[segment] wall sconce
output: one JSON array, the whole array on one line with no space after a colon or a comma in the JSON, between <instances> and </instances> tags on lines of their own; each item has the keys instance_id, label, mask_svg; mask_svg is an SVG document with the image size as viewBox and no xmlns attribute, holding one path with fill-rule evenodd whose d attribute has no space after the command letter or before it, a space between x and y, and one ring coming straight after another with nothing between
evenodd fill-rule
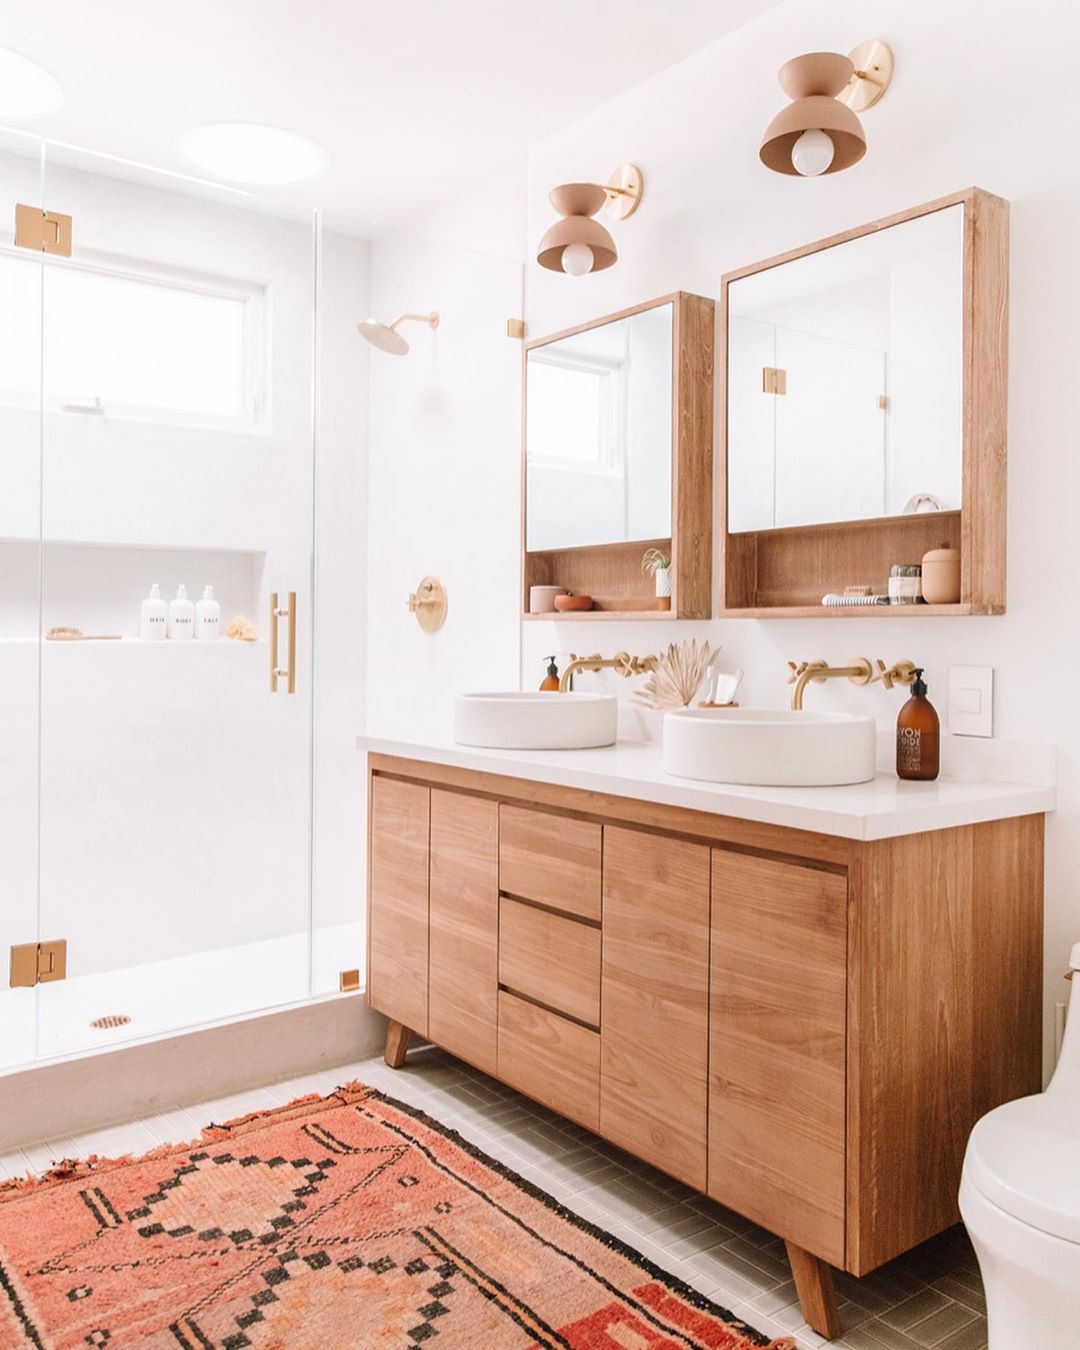
<instances>
[{"instance_id":1,"label":"wall sconce","mask_svg":"<svg viewBox=\"0 0 1080 1350\"><path fill-rule=\"evenodd\" d=\"M845 170L860 160L866 151L865 134L856 113L874 106L887 91L894 71L894 58L887 44L876 39L862 43L847 56L829 52L810 53L792 59L781 67L777 77L784 91L793 101L768 124L760 149L760 159L769 169L789 175L816 176Z\"/></svg>"},{"instance_id":2,"label":"wall sconce","mask_svg":"<svg viewBox=\"0 0 1080 1350\"><path fill-rule=\"evenodd\" d=\"M593 218L602 207L612 219L623 220L633 214L643 196L643 175L635 165L625 164L617 169L606 185L583 183L564 184L553 189L548 198L562 218L546 231L538 247L537 262L547 269L576 276L603 270L617 262L617 252L614 240L606 228Z\"/></svg>"}]
</instances>

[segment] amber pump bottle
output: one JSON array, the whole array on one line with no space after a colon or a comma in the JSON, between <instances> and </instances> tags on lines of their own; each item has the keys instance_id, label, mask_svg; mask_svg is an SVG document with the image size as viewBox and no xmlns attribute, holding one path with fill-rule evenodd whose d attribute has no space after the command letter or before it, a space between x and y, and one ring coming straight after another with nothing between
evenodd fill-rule
<instances>
[{"instance_id":1,"label":"amber pump bottle","mask_svg":"<svg viewBox=\"0 0 1080 1350\"><path fill-rule=\"evenodd\" d=\"M560 678L555 656L553 655L545 658L548 663L546 676L539 686L539 691L558 691L560 687Z\"/></svg>"},{"instance_id":2,"label":"amber pump bottle","mask_svg":"<svg viewBox=\"0 0 1080 1350\"><path fill-rule=\"evenodd\" d=\"M929 781L938 778L940 762L940 725L937 713L927 697L927 686L923 680L923 668L916 668L911 696L900 711L897 722L896 741L896 771L899 778L904 780Z\"/></svg>"}]
</instances>

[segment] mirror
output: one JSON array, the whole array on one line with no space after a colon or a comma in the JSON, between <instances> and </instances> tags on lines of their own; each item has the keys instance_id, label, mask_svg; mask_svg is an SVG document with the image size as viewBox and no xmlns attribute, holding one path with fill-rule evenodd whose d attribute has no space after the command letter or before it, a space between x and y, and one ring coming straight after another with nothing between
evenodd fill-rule
<instances>
[{"instance_id":1,"label":"mirror","mask_svg":"<svg viewBox=\"0 0 1080 1350\"><path fill-rule=\"evenodd\" d=\"M526 356L526 549L532 552L668 538L672 535L673 305L670 301L532 346Z\"/></svg>"},{"instance_id":2,"label":"mirror","mask_svg":"<svg viewBox=\"0 0 1080 1350\"><path fill-rule=\"evenodd\" d=\"M727 284L727 498L729 533L960 509L962 493L964 362L964 205L957 204L736 274Z\"/></svg>"}]
</instances>

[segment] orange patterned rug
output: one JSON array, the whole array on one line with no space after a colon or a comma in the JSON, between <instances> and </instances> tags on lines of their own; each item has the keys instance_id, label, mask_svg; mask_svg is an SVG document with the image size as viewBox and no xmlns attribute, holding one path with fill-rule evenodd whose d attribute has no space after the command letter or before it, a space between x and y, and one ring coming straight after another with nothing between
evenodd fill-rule
<instances>
[{"instance_id":1,"label":"orange patterned rug","mask_svg":"<svg viewBox=\"0 0 1080 1350\"><path fill-rule=\"evenodd\" d=\"M360 1350L367 1347L444 1350L686 1350L747 1350L754 1346L791 1347L765 1338L424 1115L358 1083L322 1099L310 1098L205 1131L200 1143L167 1147L138 1158L68 1163L37 1181L9 1183L0 1192L0 1345L4 1350L138 1347L142 1350Z\"/></svg>"}]
</instances>

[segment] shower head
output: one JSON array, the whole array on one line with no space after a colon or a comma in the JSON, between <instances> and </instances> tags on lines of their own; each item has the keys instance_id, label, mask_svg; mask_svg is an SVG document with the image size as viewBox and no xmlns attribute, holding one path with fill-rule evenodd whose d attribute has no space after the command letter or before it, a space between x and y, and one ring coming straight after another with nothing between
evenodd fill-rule
<instances>
[{"instance_id":1,"label":"shower head","mask_svg":"<svg viewBox=\"0 0 1080 1350\"><path fill-rule=\"evenodd\" d=\"M367 319L357 324L357 330L365 340L386 353L401 356L409 352L409 343L397 330L399 325L406 321L416 321L425 323L434 330L439 324L439 316L436 311L429 314L419 314L407 313L400 316L388 325L373 319Z\"/></svg>"}]
</instances>

